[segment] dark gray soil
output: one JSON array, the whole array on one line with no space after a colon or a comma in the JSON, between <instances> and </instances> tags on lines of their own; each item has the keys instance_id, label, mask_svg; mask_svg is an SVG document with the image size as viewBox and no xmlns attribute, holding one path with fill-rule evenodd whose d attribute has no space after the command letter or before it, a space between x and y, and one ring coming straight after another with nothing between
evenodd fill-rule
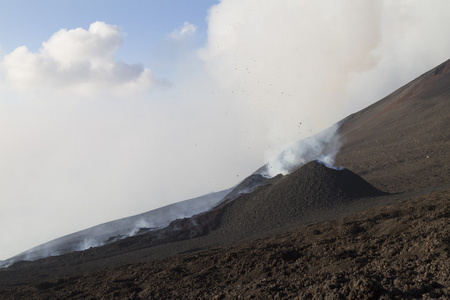
<instances>
[{"instance_id":1,"label":"dark gray soil","mask_svg":"<svg viewBox=\"0 0 450 300\"><path fill-rule=\"evenodd\" d=\"M433 298L450 298L450 210L448 205L450 194L449 189L413 198L406 201L321 223L231 246L218 248L192 254L186 254L164 259L120 266L74 276L0 289L0 298L5 299L39 299L170 299L189 298L193 299L256 298L342 299L346 297L350 299Z\"/></svg>"},{"instance_id":2,"label":"dark gray soil","mask_svg":"<svg viewBox=\"0 0 450 300\"><path fill-rule=\"evenodd\" d=\"M361 111L346 118L340 130L343 146L336 159L336 163L346 167L353 171L381 190L392 193L400 192L444 184L449 182L450 174L449 164L450 160L450 97L450 61L447 61L436 68L430 71L376 103Z\"/></svg>"}]
</instances>

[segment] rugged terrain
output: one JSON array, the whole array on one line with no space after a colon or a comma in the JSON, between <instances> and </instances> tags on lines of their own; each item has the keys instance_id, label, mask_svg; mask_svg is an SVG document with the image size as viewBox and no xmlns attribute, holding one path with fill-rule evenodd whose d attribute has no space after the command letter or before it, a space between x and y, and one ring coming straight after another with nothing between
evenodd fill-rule
<instances>
[{"instance_id":1,"label":"rugged terrain","mask_svg":"<svg viewBox=\"0 0 450 300\"><path fill-rule=\"evenodd\" d=\"M319 299L362 298L450 298L450 233L450 151L450 61L447 61L371 106L344 119L339 130L343 146L336 159L337 165L345 166L347 170L330 169L316 162L308 163L287 176L279 176L268 181L248 194L236 194L210 211L191 218L174 221L166 229L133 237L101 247L30 262L20 262L0 271L0 298L10 299L33 298L123 299L174 298L315 298Z\"/></svg>"},{"instance_id":2,"label":"rugged terrain","mask_svg":"<svg viewBox=\"0 0 450 300\"><path fill-rule=\"evenodd\" d=\"M450 298L450 234L450 212L448 205L450 190L445 190L411 198L406 201L321 223L235 245L212 249L198 253L180 255L164 259L120 266L63 278L43 281L0 290L0 298L68 299L176 299L183 298L204 299L243 298L283 298L340 299L346 296L351 299L406 298Z\"/></svg>"}]
</instances>

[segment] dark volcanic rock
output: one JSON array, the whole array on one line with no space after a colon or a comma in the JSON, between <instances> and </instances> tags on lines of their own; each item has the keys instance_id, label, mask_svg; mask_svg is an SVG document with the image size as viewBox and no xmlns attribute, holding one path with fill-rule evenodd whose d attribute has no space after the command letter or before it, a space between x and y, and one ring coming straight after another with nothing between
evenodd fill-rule
<instances>
[{"instance_id":1,"label":"dark volcanic rock","mask_svg":"<svg viewBox=\"0 0 450 300\"><path fill-rule=\"evenodd\" d=\"M140 235L130 237L87 251L94 256L99 256L106 252L117 254L169 243L197 238L213 233L220 240L234 240L245 239L275 230L295 225L302 225L336 214L336 210L342 209L354 199L384 195L384 193L375 188L360 177L347 169L337 170L329 168L318 162L314 161L301 167L292 174L285 176L280 175L270 179L255 174L247 178L230 193L230 198L210 210L188 218L174 220L167 227ZM242 194L241 192L250 190L254 192Z\"/></svg>"},{"instance_id":2,"label":"dark volcanic rock","mask_svg":"<svg viewBox=\"0 0 450 300\"><path fill-rule=\"evenodd\" d=\"M5 299L239 299L275 299L279 298L294 299L426 299L433 298L448 299L450 294L449 209L450 189L410 199L404 202L371 210L339 219L303 227L280 234L230 246L143 263L120 266L58 279L45 280L37 283L0 288L0 298Z\"/></svg>"},{"instance_id":3,"label":"dark volcanic rock","mask_svg":"<svg viewBox=\"0 0 450 300\"><path fill-rule=\"evenodd\" d=\"M280 174L272 178L264 176L256 173L249 176L240 183L227 194L224 198L217 206L219 206L234 199L239 196L243 194L247 194L253 192L256 188L269 184L283 176Z\"/></svg>"},{"instance_id":4,"label":"dark volcanic rock","mask_svg":"<svg viewBox=\"0 0 450 300\"><path fill-rule=\"evenodd\" d=\"M284 193L282 197L290 198L294 197L301 198L307 198L313 196L315 199L315 203L323 202L327 199L331 201L335 198L342 199L346 199L362 197L377 196L385 194L370 184L362 178L353 172L345 168L337 169L327 167L321 163L316 161L311 161L280 181L278 185L273 186L275 193L280 194Z\"/></svg>"},{"instance_id":5,"label":"dark volcanic rock","mask_svg":"<svg viewBox=\"0 0 450 300\"><path fill-rule=\"evenodd\" d=\"M358 198L379 196L384 194L354 173L347 169L339 170L329 168L318 162L314 161L304 165L289 175L279 178L271 184L256 189L253 193L243 195L227 205L221 215L220 230L234 231L236 235L250 235L297 224L304 224L312 222L321 216L334 213L336 209L344 207L353 200Z\"/></svg>"},{"instance_id":6,"label":"dark volcanic rock","mask_svg":"<svg viewBox=\"0 0 450 300\"><path fill-rule=\"evenodd\" d=\"M329 168L318 162L314 161L301 167L290 175L284 176L279 175L271 179L255 174L247 178L230 193L231 197L211 210L188 218L173 220L168 227L150 232L142 236L135 236L119 241L117 245L127 246L134 249L200 237L214 232L219 238L228 239L228 237L243 239L259 234L293 225L302 225L316 220L319 216L328 215L333 215L337 209L341 209L353 200L365 197L373 197L385 194L374 187L354 173L346 169L338 170ZM251 193L241 193L252 189ZM116 246L109 244L109 248Z\"/></svg>"}]
</instances>

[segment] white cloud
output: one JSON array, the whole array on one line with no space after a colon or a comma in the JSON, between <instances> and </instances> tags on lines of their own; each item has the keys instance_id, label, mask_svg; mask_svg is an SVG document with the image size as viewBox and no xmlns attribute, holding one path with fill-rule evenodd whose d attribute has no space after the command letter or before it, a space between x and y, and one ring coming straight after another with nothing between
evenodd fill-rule
<instances>
[{"instance_id":1,"label":"white cloud","mask_svg":"<svg viewBox=\"0 0 450 300\"><path fill-rule=\"evenodd\" d=\"M114 59L114 54L123 42L123 37L118 27L100 22L90 24L89 30L78 28L69 30L63 29L57 32L47 41L43 42L40 50L36 53L32 53L24 46L18 47L12 52L4 56L3 66L8 84L21 92L33 92L41 90L70 92L91 97L100 93L102 94L109 90L111 94L124 94L132 92L147 90L162 83L155 79L151 71L140 64L128 64Z\"/></svg>"},{"instance_id":2,"label":"white cloud","mask_svg":"<svg viewBox=\"0 0 450 300\"><path fill-rule=\"evenodd\" d=\"M184 22L183 26L172 31L171 35L170 33L171 38L176 39L181 39L187 36L193 35L196 32L197 28L198 27L188 22Z\"/></svg>"}]
</instances>

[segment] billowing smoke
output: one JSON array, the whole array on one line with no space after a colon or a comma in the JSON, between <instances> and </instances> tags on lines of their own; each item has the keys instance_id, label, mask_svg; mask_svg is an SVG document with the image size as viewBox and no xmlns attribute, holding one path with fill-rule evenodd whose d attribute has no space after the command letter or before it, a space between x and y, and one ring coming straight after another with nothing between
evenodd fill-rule
<instances>
[{"instance_id":1,"label":"billowing smoke","mask_svg":"<svg viewBox=\"0 0 450 300\"><path fill-rule=\"evenodd\" d=\"M291 145L274 158L270 159L262 174L272 177L278 174L288 174L295 169L311 161L316 160L323 162L327 167L334 167L334 160L336 155L339 151L341 144L337 130L339 129L339 124L337 123L329 128L312 136L301 140Z\"/></svg>"}]
</instances>

